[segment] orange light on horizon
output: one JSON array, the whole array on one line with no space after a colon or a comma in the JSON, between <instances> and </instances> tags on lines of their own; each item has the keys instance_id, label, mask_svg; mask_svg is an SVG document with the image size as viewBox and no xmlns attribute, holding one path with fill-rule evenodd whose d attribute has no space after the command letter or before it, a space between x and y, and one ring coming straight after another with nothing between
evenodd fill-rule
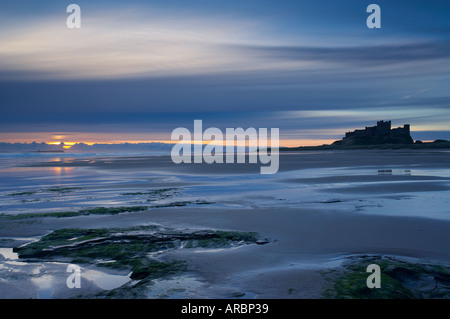
<instances>
[{"instance_id":1,"label":"orange light on horizon","mask_svg":"<svg viewBox=\"0 0 450 319\"><path fill-rule=\"evenodd\" d=\"M325 144L331 144L337 140L335 139L287 139L279 141L279 147L288 147L311 146L317 146ZM154 143L175 144L181 142L176 140L153 140L135 141L131 141L121 140L123 141L98 142L98 144L110 144L110 145L127 143L131 144L148 143ZM208 144L215 145L221 145L226 146L226 143L224 142L213 140L204 140L202 141L192 141L191 144L200 144L200 143L204 145ZM76 142L78 143L70 142L65 143L64 148L69 149L73 145L79 143L83 143L88 145L92 145L97 144L97 142ZM58 143L51 143L54 144L60 144ZM245 143L248 144L248 141Z\"/></svg>"},{"instance_id":2,"label":"orange light on horizon","mask_svg":"<svg viewBox=\"0 0 450 319\"><path fill-rule=\"evenodd\" d=\"M82 133L69 135L59 134L58 135L54 134L46 133L47 136L43 135L41 139L37 137L41 134L37 133L29 134L22 133L20 134L8 134L8 137L5 142L16 143L30 143L34 141L38 143L44 142L50 145L60 145L62 141L64 144L64 149L69 150L73 145L81 143L88 145L101 144L120 144L127 143L131 144L146 143L156 143L175 144L181 142L177 140L170 140L170 137L154 136L157 138L142 139L135 135L111 134L92 134ZM307 138L299 139L294 136L284 137L280 136L279 147L315 146L332 143L337 139L313 139ZM213 140L203 140L202 144L220 145L224 142ZM30 135L35 137L30 140ZM199 143L199 141L194 141L193 143ZM0 135L0 141L2 141L1 134Z\"/></svg>"},{"instance_id":3,"label":"orange light on horizon","mask_svg":"<svg viewBox=\"0 0 450 319\"><path fill-rule=\"evenodd\" d=\"M77 143L74 142L49 142L46 144L53 145L61 145L61 143L63 143L63 148L66 149L71 149L69 148L75 144Z\"/></svg>"},{"instance_id":4,"label":"orange light on horizon","mask_svg":"<svg viewBox=\"0 0 450 319\"><path fill-rule=\"evenodd\" d=\"M292 147L311 146L318 146L326 144L331 144L337 140L338 139L287 139L283 140L280 140L280 147Z\"/></svg>"},{"instance_id":5,"label":"orange light on horizon","mask_svg":"<svg viewBox=\"0 0 450 319\"><path fill-rule=\"evenodd\" d=\"M175 144L181 142L176 140L141 140L137 141L127 140L113 140L115 141L103 142L105 141L97 142L64 142L63 148L69 150L73 145L82 143L87 145L102 144L110 144L110 145L127 143L131 144L150 143L154 143ZM337 140L335 139L285 139L279 141L279 147L288 147L311 146L317 146L325 144L330 144ZM226 143L220 141L212 140L205 140L201 141L192 141L191 144L198 144L200 143L204 145L208 144L215 145L219 145L223 144L226 147ZM60 145L62 142L45 142L49 145ZM248 142L245 143L248 144Z\"/></svg>"}]
</instances>

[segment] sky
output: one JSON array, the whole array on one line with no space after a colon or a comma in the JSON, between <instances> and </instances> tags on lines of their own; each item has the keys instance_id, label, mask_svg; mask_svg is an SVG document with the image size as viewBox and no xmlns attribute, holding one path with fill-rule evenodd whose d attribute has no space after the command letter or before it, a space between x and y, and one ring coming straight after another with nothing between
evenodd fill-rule
<instances>
[{"instance_id":1,"label":"sky","mask_svg":"<svg viewBox=\"0 0 450 319\"><path fill-rule=\"evenodd\" d=\"M178 127L193 129L194 119L203 119L203 127L234 128L280 128L281 146L318 145L342 138L346 131L375 125L377 120L391 120L394 127L410 124L413 138L423 140L450 139L450 1L378 0L307 1L285 0L241 0L81 1L14 0L0 2L0 142L69 142L102 143L170 141L171 132ZM72 2L81 7L81 29L70 29L66 27L67 7ZM366 7L373 2L381 7L381 29L368 29Z\"/></svg>"}]
</instances>

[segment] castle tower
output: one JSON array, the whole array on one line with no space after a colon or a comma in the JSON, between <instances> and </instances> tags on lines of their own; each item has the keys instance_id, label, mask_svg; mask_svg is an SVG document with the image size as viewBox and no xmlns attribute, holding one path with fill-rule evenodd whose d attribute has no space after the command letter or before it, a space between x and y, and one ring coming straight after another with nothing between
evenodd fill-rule
<instances>
[{"instance_id":1,"label":"castle tower","mask_svg":"<svg viewBox=\"0 0 450 319\"><path fill-rule=\"evenodd\" d=\"M391 130L391 121L377 121L376 132L377 130L377 135L389 135Z\"/></svg>"},{"instance_id":2,"label":"castle tower","mask_svg":"<svg viewBox=\"0 0 450 319\"><path fill-rule=\"evenodd\" d=\"M408 124L404 124L404 128L403 126L405 133L410 134L410 125Z\"/></svg>"}]
</instances>

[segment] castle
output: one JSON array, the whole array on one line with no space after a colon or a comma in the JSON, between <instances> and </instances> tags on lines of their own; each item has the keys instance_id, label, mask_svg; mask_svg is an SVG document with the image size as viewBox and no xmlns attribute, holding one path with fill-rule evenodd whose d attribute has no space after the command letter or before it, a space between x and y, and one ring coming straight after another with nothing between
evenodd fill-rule
<instances>
[{"instance_id":1,"label":"castle","mask_svg":"<svg viewBox=\"0 0 450 319\"><path fill-rule=\"evenodd\" d=\"M406 124L402 127L391 129L391 121L378 121L376 126L370 127L365 127L365 129L356 130L351 132L347 132L344 137L341 141L337 141L338 144L349 145L351 144L356 145L363 145L386 144L413 144L414 142L410 135L410 125Z\"/></svg>"},{"instance_id":2,"label":"castle","mask_svg":"<svg viewBox=\"0 0 450 319\"><path fill-rule=\"evenodd\" d=\"M382 137L380 136L397 135L410 135L410 125L406 124L402 127L391 129L391 121L378 121L376 126L371 127L367 127L363 130L356 130L351 132L347 132L344 138L355 137L370 137L377 136Z\"/></svg>"}]
</instances>

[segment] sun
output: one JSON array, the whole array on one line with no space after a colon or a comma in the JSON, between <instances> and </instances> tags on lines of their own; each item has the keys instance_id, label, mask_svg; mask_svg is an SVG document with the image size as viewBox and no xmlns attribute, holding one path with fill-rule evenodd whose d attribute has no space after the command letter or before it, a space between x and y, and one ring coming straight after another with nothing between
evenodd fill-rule
<instances>
[{"instance_id":1,"label":"sun","mask_svg":"<svg viewBox=\"0 0 450 319\"><path fill-rule=\"evenodd\" d=\"M64 146L63 147L64 149L68 149L73 145L76 143L72 142L65 142L59 141L61 142L50 142L47 144L52 145L61 145L62 142Z\"/></svg>"}]
</instances>

